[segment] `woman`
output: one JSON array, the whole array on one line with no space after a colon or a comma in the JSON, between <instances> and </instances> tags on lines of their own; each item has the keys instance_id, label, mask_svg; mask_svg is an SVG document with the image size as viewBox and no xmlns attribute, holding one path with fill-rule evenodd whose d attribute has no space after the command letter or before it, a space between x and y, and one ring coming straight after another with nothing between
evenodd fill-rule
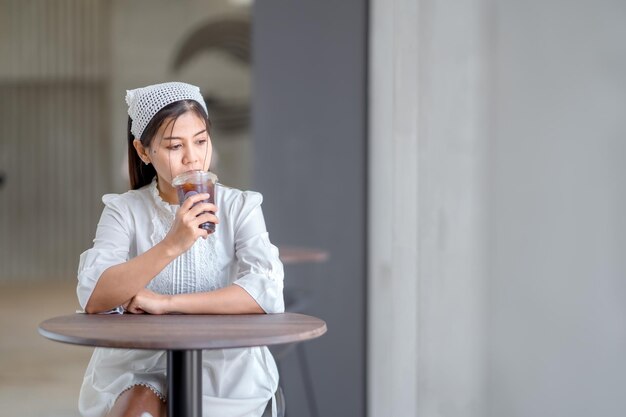
<instances>
[{"instance_id":1,"label":"woman","mask_svg":"<svg viewBox=\"0 0 626 417\"><path fill-rule=\"evenodd\" d=\"M208 171L212 152L208 114L206 106L198 88L184 83L165 83L127 91L129 121L128 141L131 190L121 195L108 194L102 198L105 205L96 233L93 247L81 254L78 275L78 299L87 313L119 312L161 314L176 313L199 314L283 313L283 270L276 247L270 243L261 208L262 196L254 192L236 190L216 184L215 204L205 202L207 194L192 195L180 206L172 181L177 175L194 170ZM79 399L80 413L86 417L138 416L147 411L154 417L166 415L166 352L98 348L94 352L86 372ZM267 347L203 351L203 416L260 416L278 386L278 374L274 360ZM214 234L198 226L207 221L217 224Z\"/></svg>"}]
</instances>

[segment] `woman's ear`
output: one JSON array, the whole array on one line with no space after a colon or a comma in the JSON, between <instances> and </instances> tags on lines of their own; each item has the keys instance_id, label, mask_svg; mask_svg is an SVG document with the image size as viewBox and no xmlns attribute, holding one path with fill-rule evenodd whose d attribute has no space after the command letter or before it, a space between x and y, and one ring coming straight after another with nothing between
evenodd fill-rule
<instances>
[{"instance_id":1,"label":"woman's ear","mask_svg":"<svg viewBox=\"0 0 626 417\"><path fill-rule=\"evenodd\" d=\"M139 157L146 165L150 163L150 161L147 150L146 149L143 145L140 140L134 138L133 142L133 146L134 146Z\"/></svg>"}]
</instances>

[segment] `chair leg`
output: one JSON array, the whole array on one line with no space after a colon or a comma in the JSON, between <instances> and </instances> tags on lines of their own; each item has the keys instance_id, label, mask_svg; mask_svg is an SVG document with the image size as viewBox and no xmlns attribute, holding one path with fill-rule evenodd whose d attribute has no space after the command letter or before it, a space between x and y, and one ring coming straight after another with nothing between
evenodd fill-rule
<instances>
[{"instance_id":1,"label":"chair leg","mask_svg":"<svg viewBox=\"0 0 626 417\"><path fill-rule=\"evenodd\" d=\"M308 404L311 417L319 417L319 411L317 406L312 377L310 371L306 357L306 353L304 349L304 345L301 343L296 344L296 351L301 370Z\"/></svg>"},{"instance_id":2,"label":"chair leg","mask_svg":"<svg viewBox=\"0 0 626 417\"><path fill-rule=\"evenodd\" d=\"M272 402L274 401L276 402L275 406L277 411L277 417L285 417L285 400L284 395L282 389L279 385L274 395L274 398L269 401L261 417L272 417Z\"/></svg>"}]
</instances>

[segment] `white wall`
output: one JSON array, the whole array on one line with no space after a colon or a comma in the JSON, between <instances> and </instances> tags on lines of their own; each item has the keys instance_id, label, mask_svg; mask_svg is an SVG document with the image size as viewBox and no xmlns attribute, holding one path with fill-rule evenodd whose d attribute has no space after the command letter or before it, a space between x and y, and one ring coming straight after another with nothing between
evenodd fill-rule
<instances>
[{"instance_id":1,"label":"white wall","mask_svg":"<svg viewBox=\"0 0 626 417\"><path fill-rule=\"evenodd\" d=\"M401 0L372 2L370 129L370 225L368 403L370 416L619 416L626 407L622 390L625 385L626 307L625 207L626 101L626 3L617 1L469 1L453 4L422 0L415 5Z\"/></svg>"},{"instance_id":2,"label":"white wall","mask_svg":"<svg viewBox=\"0 0 626 417\"><path fill-rule=\"evenodd\" d=\"M485 156L489 129L485 121L487 105L487 30L485 5L479 0L454 5L431 1L418 2L397 0L391 5L386 1L373 1L371 10L370 83L369 289L368 411L370 416L484 416L484 310L486 302L485 226L486 184Z\"/></svg>"},{"instance_id":3,"label":"white wall","mask_svg":"<svg viewBox=\"0 0 626 417\"><path fill-rule=\"evenodd\" d=\"M491 222L489 333L490 348L490 415L495 416L623 416L626 409L626 360L624 355L626 344L626 219L625 157L626 153L626 4L622 1L499 1L497 11L497 45L494 143L490 160L492 192L489 203L493 210Z\"/></svg>"},{"instance_id":4,"label":"white wall","mask_svg":"<svg viewBox=\"0 0 626 417\"><path fill-rule=\"evenodd\" d=\"M367 411L369 416L415 415L417 408L418 351L417 328L418 267L417 254L418 237L417 192L417 126L418 104L416 99L417 83L417 11L409 2L397 1L392 4L382 1L371 1L370 6L370 40L369 141L368 164L369 175L368 194L368 231L367 346ZM395 6L403 6L404 14L395 14ZM397 28L398 39L394 39L394 27Z\"/></svg>"}]
</instances>

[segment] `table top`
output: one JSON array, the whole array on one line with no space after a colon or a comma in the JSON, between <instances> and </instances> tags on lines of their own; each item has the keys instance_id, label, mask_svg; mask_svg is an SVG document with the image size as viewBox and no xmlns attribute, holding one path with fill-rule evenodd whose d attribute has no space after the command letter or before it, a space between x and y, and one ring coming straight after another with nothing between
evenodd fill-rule
<instances>
[{"instance_id":1,"label":"table top","mask_svg":"<svg viewBox=\"0 0 626 417\"><path fill-rule=\"evenodd\" d=\"M78 313L49 319L39 324L39 333L45 337L56 341L73 344L92 346L118 348L178 350L231 348L272 345L299 342L319 337L327 331L326 322L315 317L294 313L242 315L181 315L115 314L107 315Z\"/></svg>"},{"instance_id":2,"label":"table top","mask_svg":"<svg viewBox=\"0 0 626 417\"><path fill-rule=\"evenodd\" d=\"M284 264L316 263L322 263L327 261L329 256L328 252L320 249L299 247L283 245L279 245L279 257Z\"/></svg>"}]
</instances>

